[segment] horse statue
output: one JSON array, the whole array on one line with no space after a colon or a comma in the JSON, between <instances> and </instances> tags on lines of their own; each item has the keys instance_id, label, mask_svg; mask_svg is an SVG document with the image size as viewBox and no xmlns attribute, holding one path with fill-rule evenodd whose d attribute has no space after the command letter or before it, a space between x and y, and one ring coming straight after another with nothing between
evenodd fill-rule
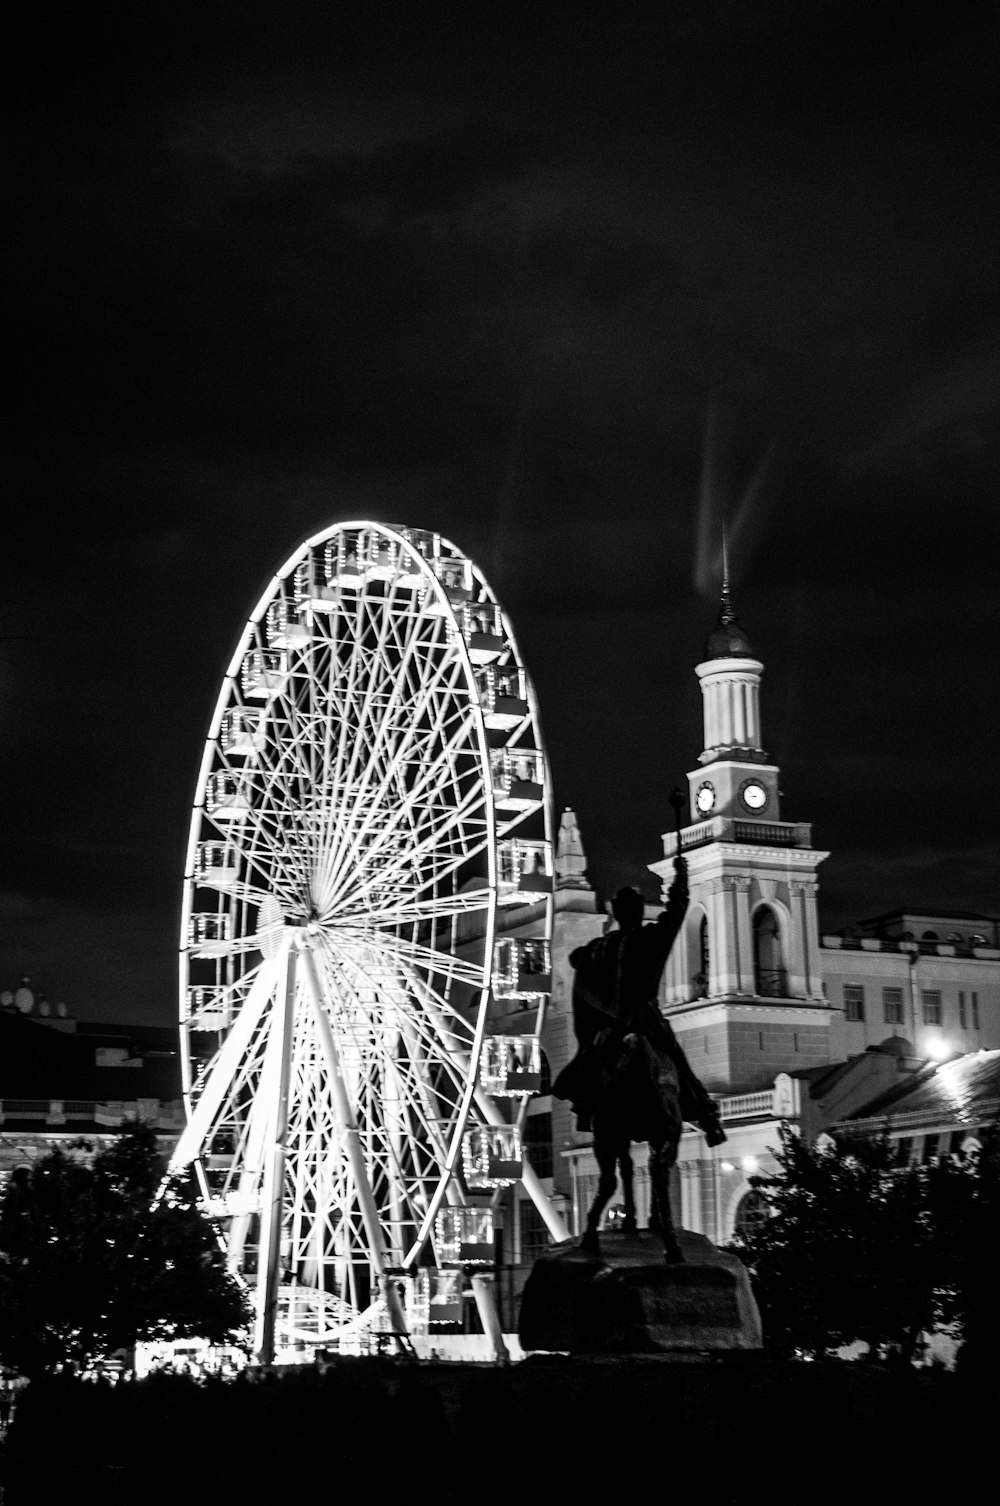
<instances>
[{"instance_id":1,"label":"horse statue","mask_svg":"<svg viewBox=\"0 0 1000 1506\"><path fill-rule=\"evenodd\" d=\"M571 1102L580 1129L592 1131L600 1178L580 1247L591 1255L599 1255L599 1220L617 1185L616 1170L620 1168L625 1202L624 1231L636 1231L630 1143L648 1141L654 1227L658 1226L668 1263L684 1261L673 1225L669 1185L685 1120L699 1125L712 1147L725 1141L715 1104L696 1077L668 1022L661 1017L656 1002L660 977L688 905L686 863L678 855L666 906L655 923L643 925L644 900L636 889L618 891L610 907L618 928L573 951L569 959L574 969L573 1012L579 1051L553 1082L553 1094Z\"/></svg>"}]
</instances>

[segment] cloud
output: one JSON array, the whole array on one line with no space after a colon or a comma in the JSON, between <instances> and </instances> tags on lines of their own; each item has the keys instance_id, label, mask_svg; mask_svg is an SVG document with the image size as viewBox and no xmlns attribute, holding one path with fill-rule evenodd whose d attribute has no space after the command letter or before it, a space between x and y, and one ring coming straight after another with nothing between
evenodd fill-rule
<instances>
[{"instance_id":1,"label":"cloud","mask_svg":"<svg viewBox=\"0 0 1000 1506\"><path fill-rule=\"evenodd\" d=\"M963 457L993 454L1000 429L1000 351L992 351L932 372L906 403L901 414L892 420L870 444L843 457L844 465L855 473L881 469L908 474L939 470Z\"/></svg>"}]
</instances>

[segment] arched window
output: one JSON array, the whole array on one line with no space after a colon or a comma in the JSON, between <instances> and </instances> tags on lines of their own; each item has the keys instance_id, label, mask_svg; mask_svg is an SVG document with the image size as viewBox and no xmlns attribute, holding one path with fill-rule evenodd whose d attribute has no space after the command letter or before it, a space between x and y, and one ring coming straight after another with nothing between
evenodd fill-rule
<instances>
[{"instance_id":1,"label":"arched window","mask_svg":"<svg viewBox=\"0 0 1000 1506\"><path fill-rule=\"evenodd\" d=\"M698 963L697 970L693 979L693 997L698 998L708 998L709 992L710 968L711 964L708 919L707 914L702 916L698 931Z\"/></svg>"},{"instance_id":2,"label":"arched window","mask_svg":"<svg viewBox=\"0 0 1000 1506\"><path fill-rule=\"evenodd\" d=\"M786 993L786 975L782 959L779 926L775 913L768 906L761 906L755 913L753 919L753 932L755 983L755 991L759 997L784 997Z\"/></svg>"},{"instance_id":3,"label":"arched window","mask_svg":"<svg viewBox=\"0 0 1000 1506\"><path fill-rule=\"evenodd\" d=\"M769 1203L767 1197L758 1189L752 1189L744 1194L737 1207L735 1217L734 1236L752 1238L756 1231L769 1215Z\"/></svg>"}]
</instances>

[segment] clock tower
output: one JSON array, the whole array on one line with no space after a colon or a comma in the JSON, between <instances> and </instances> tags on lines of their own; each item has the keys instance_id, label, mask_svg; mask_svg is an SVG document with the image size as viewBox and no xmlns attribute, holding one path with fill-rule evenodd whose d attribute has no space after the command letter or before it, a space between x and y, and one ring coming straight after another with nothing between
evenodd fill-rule
<instances>
[{"instance_id":1,"label":"clock tower","mask_svg":"<svg viewBox=\"0 0 1000 1506\"><path fill-rule=\"evenodd\" d=\"M723 583L719 616L696 670L703 696L704 747L695 770L689 773L690 821L680 832L681 849L688 865L691 903L666 967L664 1008L697 1073L711 1092L733 1094L770 1088L777 1072L829 1062L831 1013L825 999L820 967L816 869L827 854L812 849L810 825L782 820L778 770L762 747L760 688L763 670L733 609L727 577ZM663 837L664 859L652 865L667 892L678 838L670 832Z\"/></svg>"}]
</instances>

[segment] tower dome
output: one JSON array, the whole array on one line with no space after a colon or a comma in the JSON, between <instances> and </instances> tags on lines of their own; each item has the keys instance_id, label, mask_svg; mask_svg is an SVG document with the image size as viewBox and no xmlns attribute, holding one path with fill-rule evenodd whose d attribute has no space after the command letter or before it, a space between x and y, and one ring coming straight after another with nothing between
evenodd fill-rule
<instances>
[{"instance_id":1,"label":"tower dome","mask_svg":"<svg viewBox=\"0 0 1000 1506\"><path fill-rule=\"evenodd\" d=\"M751 659L755 657L749 639L739 623L731 601L728 578L724 578L718 620L706 642L705 660L725 658L742 658Z\"/></svg>"}]
</instances>

